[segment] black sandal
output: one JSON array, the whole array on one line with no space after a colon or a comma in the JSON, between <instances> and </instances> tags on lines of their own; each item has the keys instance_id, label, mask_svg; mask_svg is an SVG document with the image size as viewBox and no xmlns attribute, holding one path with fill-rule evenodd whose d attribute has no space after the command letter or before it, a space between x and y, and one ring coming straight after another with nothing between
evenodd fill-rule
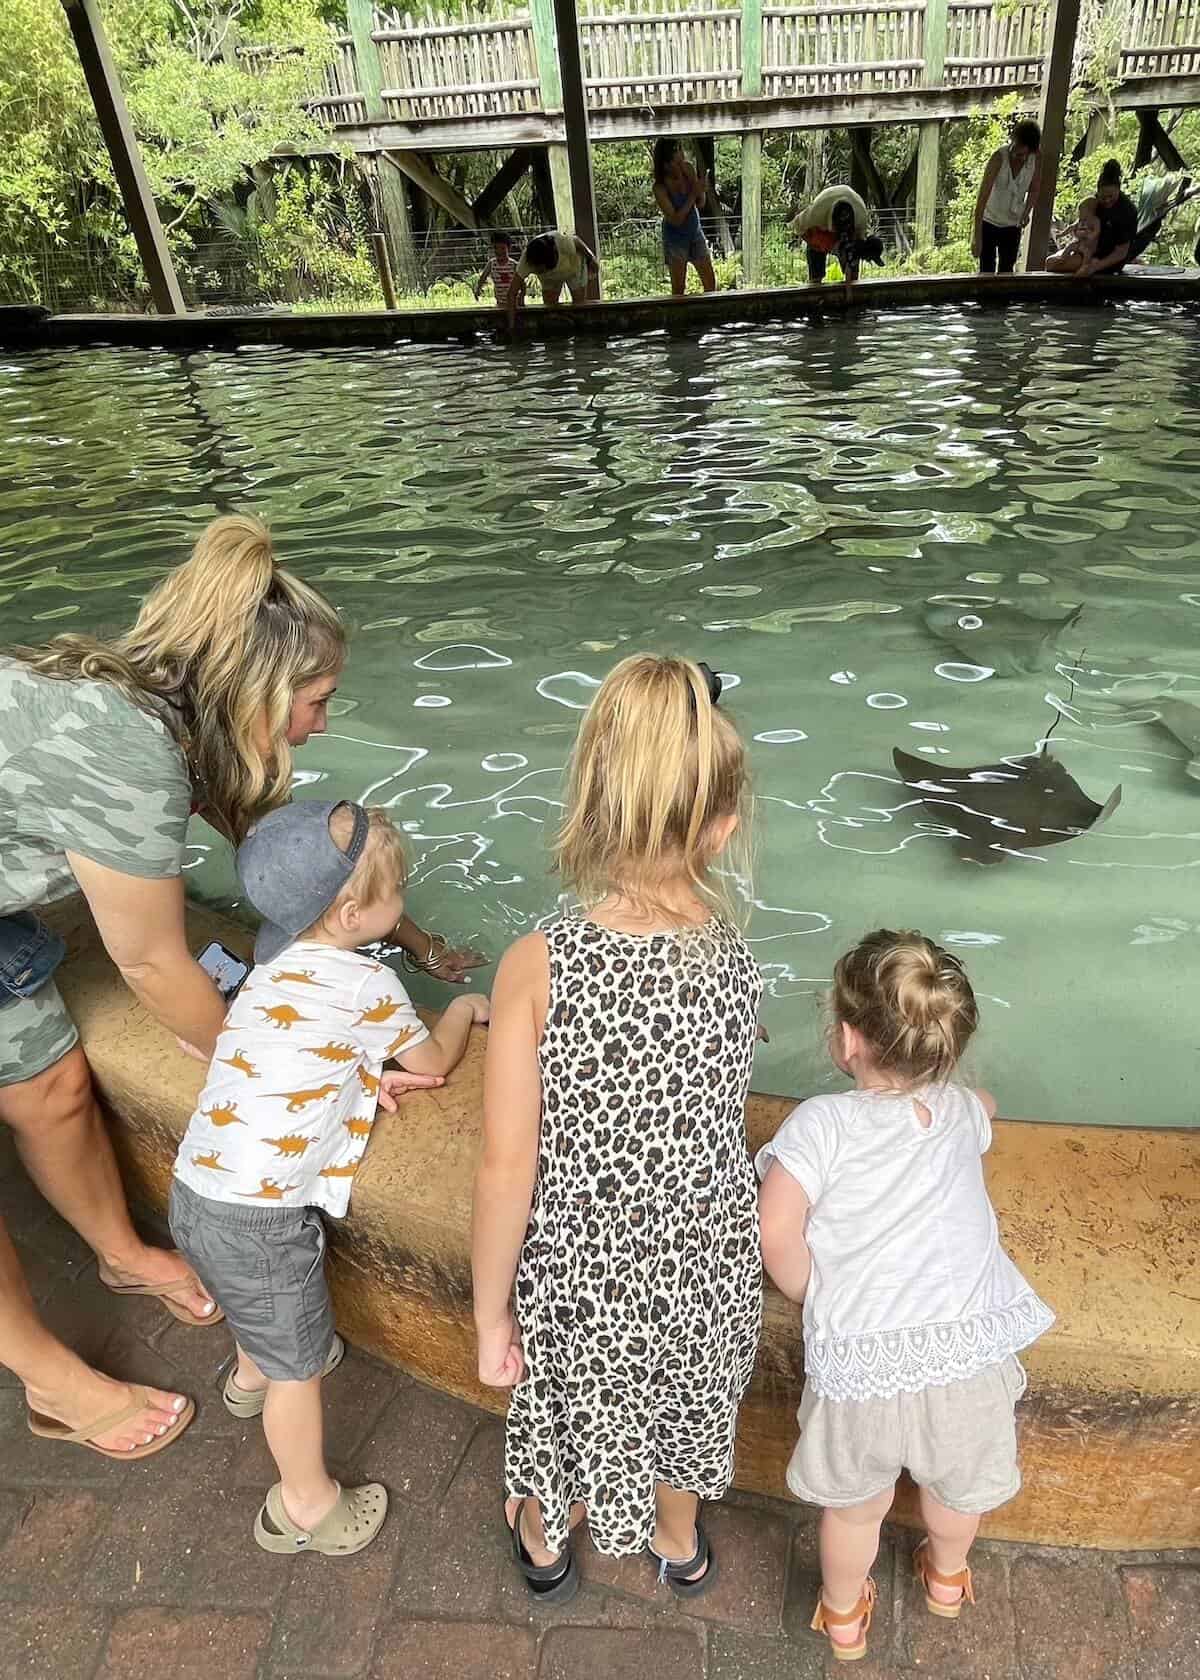
<instances>
[{"instance_id":1,"label":"black sandal","mask_svg":"<svg viewBox=\"0 0 1200 1680\"><path fill-rule=\"evenodd\" d=\"M664 1558L649 1547L650 1556L655 1562L660 1583L665 1582L675 1596L687 1599L698 1597L710 1588L718 1578L717 1560L702 1526L697 1521L695 1555L689 1560L674 1561Z\"/></svg>"},{"instance_id":2,"label":"black sandal","mask_svg":"<svg viewBox=\"0 0 1200 1680\"><path fill-rule=\"evenodd\" d=\"M580 1578L570 1538L566 1542L562 1552L554 1562L545 1566L537 1566L533 1562L520 1536L520 1523L525 1500L520 1499L511 1525L505 1508L504 1518L512 1539L513 1558L530 1594L539 1604L558 1605L570 1602L579 1590Z\"/></svg>"}]
</instances>

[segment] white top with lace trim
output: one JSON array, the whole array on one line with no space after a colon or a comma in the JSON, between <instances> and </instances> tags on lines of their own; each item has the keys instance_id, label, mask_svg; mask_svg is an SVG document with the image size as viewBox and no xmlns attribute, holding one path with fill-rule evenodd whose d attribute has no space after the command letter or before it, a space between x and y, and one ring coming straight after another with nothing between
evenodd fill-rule
<instances>
[{"instance_id":1,"label":"white top with lace trim","mask_svg":"<svg viewBox=\"0 0 1200 1680\"><path fill-rule=\"evenodd\" d=\"M1037 1296L1003 1249L980 1161L991 1143L991 1126L977 1094L955 1084L907 1094L859 1090L809 1099L798 1106L757 1156L756 1168L763 1178L773 1158L800 1184L812 1205L806 1230L813 1266L803 1312L806 1379L817 1394L833 1400L883 1398L962 1380L1028 1346L1054 1322L1054 1314ZM930 1110L932 1122L923 1128L915 1109L918 1100Z\"/></svg>"}]
</instances>

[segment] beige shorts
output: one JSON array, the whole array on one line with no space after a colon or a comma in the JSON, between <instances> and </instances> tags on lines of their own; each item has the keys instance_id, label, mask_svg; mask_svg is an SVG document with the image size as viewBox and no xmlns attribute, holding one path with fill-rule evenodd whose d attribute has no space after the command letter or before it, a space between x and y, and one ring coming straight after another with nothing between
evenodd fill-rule
<instances>
[{"instance_id":1,"label":"beige shorts","mask_svg":"<svg viewBox=\"0 0 1200 1680\"><path fill-rule=\"evenodd\" d=\"M1009 1501L1020 1489L1014 1407L1025 1391L1027 1377L1018 1358L1012 1356L966 1380L882 1399L836 1401L817 1396L806 1383L798 1413L800 1436L787 1469L787 1485L798 1499L825 1507L848 1507L868 1501L894 1485L903 1468L942 1504L963 1514L983 1514Z\"/></svg>"}]
</instances>

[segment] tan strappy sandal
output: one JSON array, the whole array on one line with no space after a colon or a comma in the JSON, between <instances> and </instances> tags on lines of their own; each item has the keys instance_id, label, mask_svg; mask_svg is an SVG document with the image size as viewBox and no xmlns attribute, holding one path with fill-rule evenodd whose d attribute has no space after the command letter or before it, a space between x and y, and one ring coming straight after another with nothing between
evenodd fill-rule
<instances>
[{"instance_id":1,"label":"tan strappy sandal","mask_svg":"<svg viewBox=\"0 0 1200 1680\"><path fill-rule=\"evenodd\" d=\"M810 1625L813 1631L826 1634L835 1659L842 1662L859 1660L866 1656L867 1648L867 1636L871 1623L878 1590L872 1577L865 1580L863 1592L853 1610L845 1613L834 1612L825 1605L823 1595L819 1596L814 1615ZM839 1644L829 1636L830 1627L847 1627L862 1621L861 1638L853 1645Z\"/></svg>"},{"instance_id":2,"label":"tan strappy sandal","mask_svg":"<svg viewBox=\"0 0 1200 1680\"><path fill-rule=\"evenodd\" d=\"M108 1271L102 1265L98 1267L99 1282L115 1295L147 1297L157 1299L179 1321L192 1326L207 1327L223 1322L225 1316L222 1309L214 1302L212 1312L208 1314L196 1313L179 1297L196 1291L205 1296L207 1292L196 1277L178 1279L175 1283L156 1284L125 1274Z\"/></svg>"},{"instance_id":3,"label":"tan strappy sandal","mask_svg":"<svg viewBox=\"0 0 1200 1680\"><path fill-rule=\"evenodd\" d=\"M950 1576L934 1569L925 1556L929 1543L927 1538L921 1541L914 1553L914 1574L924 1590L927 1609L936 1616L947 1619L958 1619L964 1602L975 1603L971 1570L968 1566ZM959 1588L961 1597L956 1602L944 1603L934 1598L929 1591L930 1582L946 1588Z\"/></svg>"},{"instance_id":4,"label":"tan strappy sandal","mask_svg":"<svg viewBox=\"0 0 1200 1680\"><path fill-rule=\"evenodd\" d=\"M153 1404L145 1388L131 1384L129 1388L132 1401L74 1431L60 1421L30 1410L28 1414L28 1428L38 1438L70 1444L77 1444L108 1458L133 1461L155 1455L173 1444L193 1420L196 1408L190 1398L161 1436L156 1435L151 1441L126 1450L120 1450L99 1445L92 1437L113 1431L151 1408Z\"/></svg>"}]
</instances>

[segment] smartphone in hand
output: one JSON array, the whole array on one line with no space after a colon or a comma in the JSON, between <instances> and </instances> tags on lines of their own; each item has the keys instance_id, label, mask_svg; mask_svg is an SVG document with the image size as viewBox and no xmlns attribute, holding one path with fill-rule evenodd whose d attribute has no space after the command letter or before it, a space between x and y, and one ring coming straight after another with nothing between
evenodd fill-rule
<instances>
[{"instance_id":1,"label":"smartphone in hand","mask_svg":"<svg viewBox=\"0 0 1200 1680\"><path fill-rule=\"evenodd\" d=\"M251 965L238 957L217 941L213 941L202 950L197 959L201 967L211 977L224 998L230 1001L249 975Z\"/></svg>"}]
</instances>

